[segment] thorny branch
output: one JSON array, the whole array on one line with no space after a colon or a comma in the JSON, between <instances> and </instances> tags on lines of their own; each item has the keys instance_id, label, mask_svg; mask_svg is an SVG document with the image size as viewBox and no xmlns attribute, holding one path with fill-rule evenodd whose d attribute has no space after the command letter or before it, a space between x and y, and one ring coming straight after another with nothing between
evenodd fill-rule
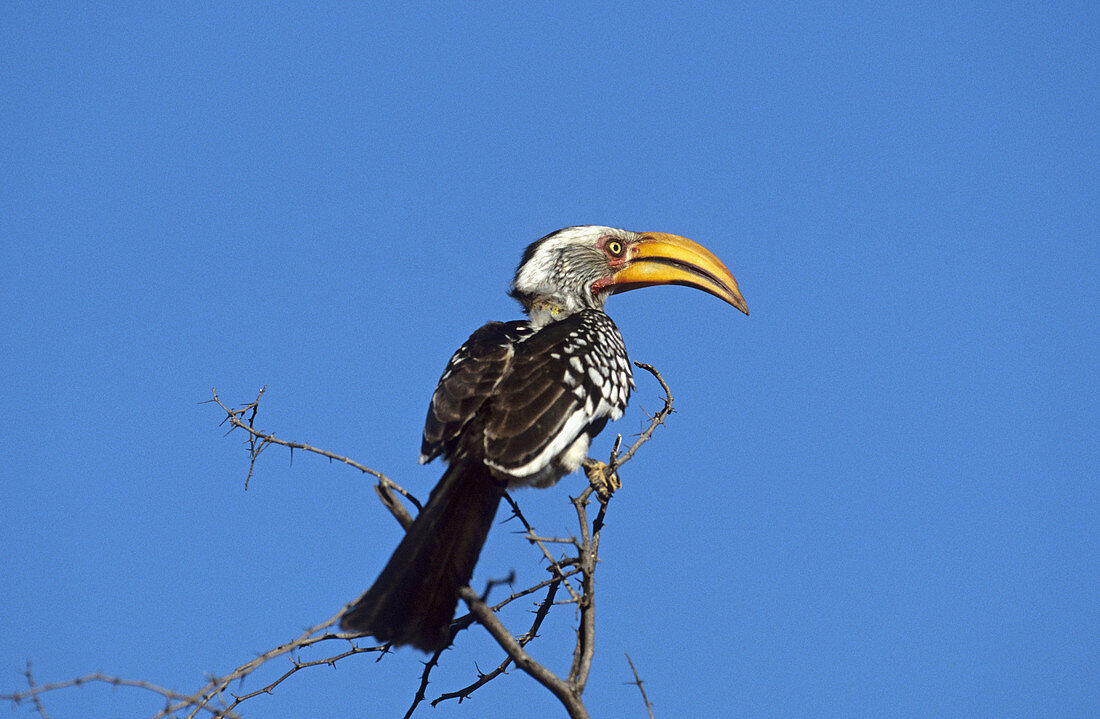
<instances>
[{"instance_id":1,"label":"thorny branch","mask_svg":"<svg viewBox=\"0 0 1100 719\"><path fill-rule=\"evenodd\" d=\"M227 414L222 424L228 422L231 426L227 434L238 428L244 430L248 435L246 442L248 446L250 461L248 474L245 481L246 491L253 475L257 459L267 446L273 444L284 446L292 451L296 449L315 453L335 461L344 463L366 474L370 474L379 480L378 489L379 495L386 507L396 515L406 529L412 520L402 505L391 495L394 491L405 497L416 506L418 511L422 508L420 502L411 494L380 472L347 457L303 443L284 440L270 433L261 432L255 428L254 424L260 400L267 389L266 384L260 391L254 401L238 409L228 408L219 398L215 387L212 391L212 398L202 403L215 403ZM247 420L243 419L247 414Z\"/></svg>"},{"instance_id":2,"label":"thorny branch","mask_svg":"<svg viewBox=\"0 0 1100 719\"><path fill-rule=\"evenodd\" d=\"M626 657L635 681L627 683L638 687L648 714L649 719L654 719L653 709L644 688L644 683L641 679L628 653Z\"/></svg>"},{"instance_id":3,"label":"thorny branch","mask_svg":"<svg viewBox=\"0 0 1100 719\"><path fill-rule=\"evenodd\" d=\"M598 560L599 541L610 496L591 485L572 501L578 521L581 538L554 539L538 535L509 495L505 495L515 516L523 524L525 538L540 549L551 578L514 593L492 606L468 586L459 593L470 611L452 622L452 639L476 621L484 626L507 654L500 664L465 687L439 695L431 705L451 699L463 700L515 664L556 696L574 719L589 717L581 699L591 667L595 644L594 575ZM29 662L24 673L28 690L0 696L17 704L29 700L43 719L48 716L40 698L50 692L96 682L142 689L164 697L165 705L152 719L176 716L186 710L188 719L201 715L219 718L235 718L238 705L260 694L270 694L291 675L313 666L332 666L348 656L365 653L388 654L389 645L360 647L354 641L359 635L331 631L345 609L289 641L250 660L225 675L212 678L193 694L182 693L144 681L95 673L60 682L40 684L34 680ZM224 404L214 390L208 403L215 403L226 413L222 423L245 432L250 461L245 486L252 480L259 455L271 444L314 453L350 466L379 480L375 488L382 503L406 529L413 519L396 495L400 494L421 510L421 502L385 475L347 457L300 442L287 441L257 429L255 423L265 385L254 401L234 410ZM571 597L566 603L575 604L580 617L572 665L566 678L560 678L529 655L524 648L537 634L552 607L558 605L556 595L563 584ZM312 662L292 659L290 668L262 688L239 696L228 691L232 683L242 680L272 660L307 647L333 641L348 643L342 651ZM627 449L621 453L622 435L617 437L605 469L612 478L674 410L670 389L658 371L647 363L633 363L653 375L664 393L664 404ZM538 605L529 629L517 638L511 634L496 613L511 602L544 590L545 594ZM440 651L425 664L419 689L405 717L409 717L424 699L430 673L439 661ZM575 556L554 557L547 544L573 548ZM589 521L588 508L594 493L599 505L595 517ZM650 704L635 670L635 681L652 716Z\"/></svg>"}]
</instances>

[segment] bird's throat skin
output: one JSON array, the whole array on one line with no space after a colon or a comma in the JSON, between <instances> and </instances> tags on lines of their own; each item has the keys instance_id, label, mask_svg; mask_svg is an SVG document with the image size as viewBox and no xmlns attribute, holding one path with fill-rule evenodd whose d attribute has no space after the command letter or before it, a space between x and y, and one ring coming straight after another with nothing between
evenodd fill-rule
<instances>
[{"instance_id":1,"label":"bird's throat skin","mask_svg":"<svg viewBox=\"0 0 1100 719\"><path fill-rule=\"evenodd\" d=\"M621 335L603 309L608 298L617 293L660 284L682 284L710 293L747 314L747 307L735 279L723 263L701 245L675 235L635 232L600 226L576 226L554 232L529 245L512 281L511 294L524 306L526 321L490 322L472 334L450 360L431 398L421 449L422 463L441 456L450 465L373 586L342 616L341 627L397 645L408 644L428 652L445 648L453 638L449 626L461 587L468 583L505 487L550 486L584 462L592 439L611 421L622 416L633 386L632 370Z\"/></svg>"}]
</instances>

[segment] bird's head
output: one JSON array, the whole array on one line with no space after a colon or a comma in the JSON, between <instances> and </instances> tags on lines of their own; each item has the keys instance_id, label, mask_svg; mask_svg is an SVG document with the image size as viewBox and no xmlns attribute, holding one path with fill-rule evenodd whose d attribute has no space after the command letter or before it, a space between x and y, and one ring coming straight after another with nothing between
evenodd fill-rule
<instances>
[{"instance_id":1,"label":"bird's head","mask_svg":"<svg viewBox=\"0 0 1100 719\"><path fill-rule=\"evenodd\" d=\"M556 231L534 242L526 249L512 284L511 293L524 307L533 320L540 324L588 308L601 309L610 295L638 288L662 284L678 284L693 287L714 295L748 315L747 306L730 271L709 250L690 240L675 235L649 232L638 233L601 226L577 226Z\"/></svg>"}]
</instances>

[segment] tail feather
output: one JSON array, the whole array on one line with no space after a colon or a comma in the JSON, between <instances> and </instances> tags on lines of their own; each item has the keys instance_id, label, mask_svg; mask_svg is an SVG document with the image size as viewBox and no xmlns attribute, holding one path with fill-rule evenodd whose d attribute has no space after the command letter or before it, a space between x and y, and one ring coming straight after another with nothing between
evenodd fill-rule
<instances>
[{"instance_id":1,"label":"tail feather","mask_svg":"<svg viewBox=\"0 0 1100 719\"><path fill-rule=\"evenodd\" d=\"M380 641L400 645L409 644L425 651L434 651L446 647L450 640L449 626L454 614L460 588L468 583L496 513L504 488L481 463L459 461L450 466L432 492L427 504L414 521L375 583L341 618L341 628L371 634Z\"/></svg>"}]
</instances>

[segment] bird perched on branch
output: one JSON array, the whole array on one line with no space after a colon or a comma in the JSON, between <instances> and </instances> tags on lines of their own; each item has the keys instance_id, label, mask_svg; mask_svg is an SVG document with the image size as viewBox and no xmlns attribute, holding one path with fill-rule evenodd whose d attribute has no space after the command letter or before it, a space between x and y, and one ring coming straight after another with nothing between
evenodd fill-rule
<instances>
[{"instance_id":1,"label":"bird perched on branch","mask_svg":"<svg viewBox=\"0 0 1100 719\"><path fill-rule=\"evenodd\" d=\"M379 641L433 651L447 647L459 589L468 583L505 489L523 486L548 487L584 463L590 443L609 421L622 417L633 385L632 372L620 332L603 310L606 299L615 293L660 284L683 284L711 293L748 315L747 306L730 271L708 249L679 236L657 233L636 233L597 225L564 228L540 239L526 248L509 293L522 304L527 320L489 323L474 332L451 358L432 397L424 429L420 463L442 456L449 466L373 586L342 616L341 628L375 636Z\"/></svg>"}]
</instances>

